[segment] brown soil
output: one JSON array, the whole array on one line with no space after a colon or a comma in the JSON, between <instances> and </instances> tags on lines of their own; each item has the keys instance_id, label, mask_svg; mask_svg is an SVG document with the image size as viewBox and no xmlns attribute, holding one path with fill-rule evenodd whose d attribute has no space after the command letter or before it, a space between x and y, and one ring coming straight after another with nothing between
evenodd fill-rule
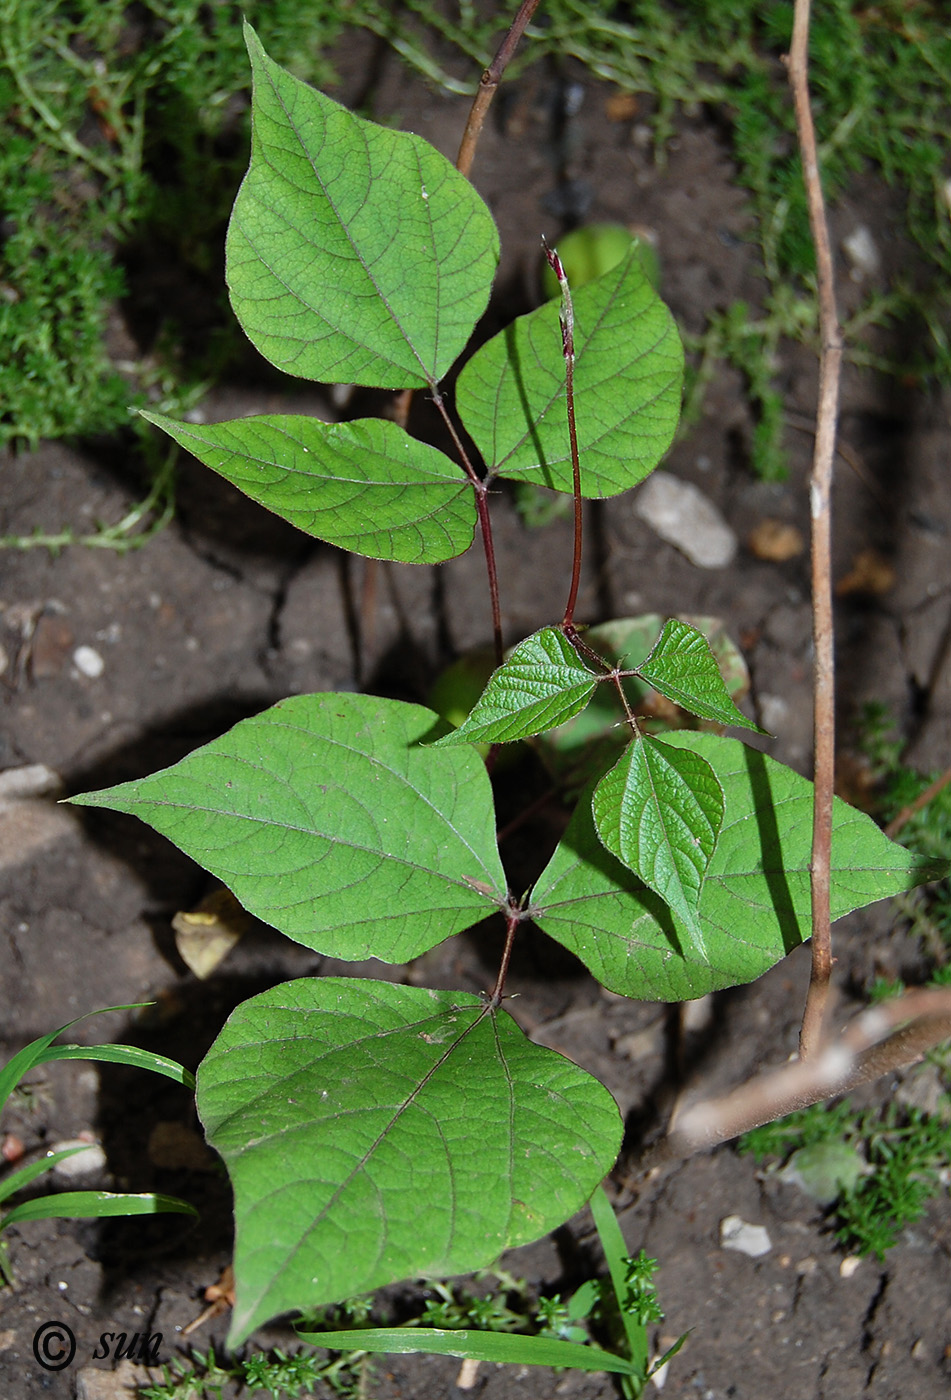
<instances>
[{"instance_id":1,"label":"brown soil","mask_svg":"<svg viewBox=\"0 0 951 1400\"><path fill-rule=\"evenodd\" d=\"M191 461L182 465L176 521L137 554L84 550L11 552L2 557L0 636L5 652L0 767L45 763L75 792L153 771L290 692L365 686L419 700L442 665L489 632L481 559L475 549L442 572L380 566L369 604L364 565L304 539ZM626 1240L660 1259L658 1348L690 1328L689 1342L670 1367L664 1395L726 1400L937 1400L951 1383L951 1216L945 1195L880 1263L866 1258L849 1277L820 1210L729 1148L686 1162L622 1211ZM321 958L258 925L207 983L199 983L177 960L170 916L195 905L211 883L190 861L133 819L45 809L23 824L0 861L4 965L3 1059L34 1037L96 1007L155 1000L144 1019L113 1012L76 1028L80 1039L132 1039L196 1065L235 1003L291 975L362 970ZM113 1366L92 1356L101 1332L161 1332L163 1361L187 1346L181 1335L229 1259L230 1206L226 1181L200 1150L189 1166L163 1167L153 1136L160 1123L196 1130L193 1104L165 1081L75 1062L32 1074L33 1100L8 1107L4 1127L21 1135L30 1153L87 1129L103 1140L111 1182L185 1196L203 1211L197 1228L170 1216L142 1225L42 1221L8 1231L18 1288L0 1293L0 1396L73 1397L81 1368ZM639 123L608 120L607 90L577 74L585 95L566 150L550 142L552 84L541 68L511 88L504 126L488 124L473 175L499 222L504 254L491 320L495 325L530 306L540 233L557 236L567 177L587 219L620 219L657 230L665 295L682 325L699 331L710 308L761 295L748 210L717 127L704 115L683 121L663 171L654 166ZM839 694L843 733L863 700L887 702L922 769L946 765L951 750L949 425L951 402L847 366L843 387L842 439L862 463L862 476L840 461L835 498L837 579L869 548L891 563L895 579L883 592L851 591L838 601ZM751 670L753 704L772 704L773 754L805 772L811 755L808 559L762 562L742 547L730 569L704 572L655 538L625 497L591 508L590 548L579 615L590 620L644 611L718 613L742 644ZM514 961L511 1010L539 1041L566 1052L609 1085L637 1137L656 1129L659 1105L669 1101L664 1009L611 997L540 934ZM702 487L742 539L767 516L808 529L809 431L790 428L791 479L781 486L754 481L746 465L752 424L738 377L722 370L711 383L701 424L669 454L668 469ZM118 519L139 489L115 447L53 445L3 461L2 533ZM739 1083L752 1068L782 1061L794 1048L808 963L797 954L754 986L716 997L709 1024L687 1035L688 1093ZM494 502L507 637L513 641L559 614L571 552L567 522L529 532L504 492ZM920 977L921 959L880 906L839 925L837 978L843 1016L875 973ZM421 133L454 156L466 106L413 87L394 63L383 63L372 110ZM506 1257L506 1268L565 1294L599 1263L589 1219L580 1215L553 1239ZM487 1399L614 1396L610 1378L482 1366L474 1393ZM208 418L327 404L322 389L280 385L261 367L203 405ZM381 1357L370 1393L381 1398L455 1396L455 1360ZM479 990L491 983L491 959L470 936L454 939L417 962L407 975L423 984ZM835 242L863 221L890 260L905 255L890 194L868 180L835 212ZM778 372L795 425L809 423L816 401L814 356L786 345ZM78 1338L75 1365L59 1374L41 1371L30 1350L37 1325L52 1318L67 1322ZM719 1221L731 1213L767 1227L773 1249L758 1260L720 1248ZM221 1350L227 1320L216 1318L187 1340ZM342 99L361 94L363 51L355 46ZM98 678L76 669L75 648L87 645L103 658ZM291 1345L289 1329L269 1328L256 1341ZM841 265L843 302L861 295Z\"/></svg>"}]
</instances>

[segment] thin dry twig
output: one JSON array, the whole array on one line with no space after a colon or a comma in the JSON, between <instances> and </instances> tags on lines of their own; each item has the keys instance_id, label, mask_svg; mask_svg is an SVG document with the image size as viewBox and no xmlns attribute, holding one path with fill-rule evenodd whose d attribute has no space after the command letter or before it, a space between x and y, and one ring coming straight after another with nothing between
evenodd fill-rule
<instances>
[{"instance_id":1,"label":"thin dry twig","mask_svg":"<svg viewBox=\"0 0 951 1400\"><path fill-rule=\"evenodd\" d=\"M477 145L487 113L505 71L538 5L540 0L524 0L514 20L491 64L483 73L467 122L456 163L458 171L468 177L470 173Z\"/></svg>"},{"instance_id":2,"label":"thin dry twig","mask_svg":"<svg viewBox=\"0 0 951 1400\"><path fill-rule=\"evenodd\" d=\"M817 146L808 90L808 51L810 0L796 0L791 48L787 63L794 104L812 237L816 253L820 335L819 399L810 489L813 634L814 642L814 794L811 866L812 927L812 968L800 1036L800 1055L804 1059L816 1053L822 1037L822 1025L829 994L832 963L830 902L831 850L835 741L834 714L834 653L831 568L831 501L841 363L843 346L836 305L832 254L818 165Z\"/></svg>"},{"instance_id":3,"label":"thin dry twig","mask_svg":"<svg viewBox=\"0 0 951 1400\"><path fill-rule=\"evenodd\" d=\"M633 1164L628 1173L627 1184L736 1137L763 1124L851 1090L921 1060L925 1054L951 1036L951 988L917 989L862 1011L834 1042L825 1045L809 1060L800 1058L757 1077L720 1098L691 1105L676 1115L666 1136Z\"/></svg>"},{"instance_id":4,"label":"thin dry twig","mask_svg":"<svg viewBox=\"0 0 951 1400\"><path fill-rule=\"evenodd\" d=\"M892 839L895 838L910 818L927 805L951 782L951 768L948 768L938 777L911 803L902 809L884 829L885 835Z\"/></svg>"}]
</instances>

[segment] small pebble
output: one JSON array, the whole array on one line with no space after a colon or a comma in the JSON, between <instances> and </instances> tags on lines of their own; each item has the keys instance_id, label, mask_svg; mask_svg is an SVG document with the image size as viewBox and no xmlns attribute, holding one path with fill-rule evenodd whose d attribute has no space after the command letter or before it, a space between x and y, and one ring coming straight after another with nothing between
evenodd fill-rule
<instances>
[{"instance_id":1,"label":"small pebble","mask_svg":"<svg viewBox=\"0 0 951 1400\"><path fill-rule=\"evenodd\" d=\"M4 1136L0 1152L4 1161L9 1164L17 1163L24 1155L24 1145L21 1139L14 1134L9 1133Z\"/></svg>"},{"instance_id":2,"label":"small pebble","mask_svg":"<svg viewBox=\"0 0 951 1400\"><path fill-rule=\"evenodd\" d=\"M769 1253L772 1247L771 1240L765 1227L751 1224L742 1220L740 1216L732 1215L723 1219L720 1224L720 1239L721 1247L756 1258Z\"/></svg>"},{"instance_id":3,"label":"small pebble","mask_svg":"<svg viewBox=\"0 0 951 1400\"><path fill-rule=\"evenodd\" d=\"M62 1181L73 1181L97 1175L106 1168L106 1156L101 1144L79 1138L56 1142L48 1151L54 1153L74 1148L82 1150L56 1164L52 1171L52 1175Z\"/></svg>"},{"instance_id":4,"label":"small pebble","mask_svg":"<svg viewBox=\"0 0 951 1400\"><path fill-rule=\"evenodd\" d=\"M851 266L851 279L859 282L868 276L872 276L879 271L881 264L880 254L870 231L866 225L859 225L854 231L842 240L842 248Z\"/></svg>"},{"instance_id":5,"label":"small pebble","mask_svg":"<svg viewBox=\"0 0 951 1400\"><path fill-rule=\"evenodd\" d=\"M764 693L758 697L759 722L763 729L772 735L782 733L789 716L789 704L783 697Z\"/></svg>"},{"instance_id":6,"label":"small pebble","mask_svg":"<svg viewBox=\"0 0 951 1400\"><path fill-rule=\"evenodd\" d=\"M861 1263L861 1256L847 1256L841 1262L839 1268L840 1277L844 1279L850 1279L857 1271Z\"/></svg>"},{"instance_id":7,"label":"small pebble","mask_svg":"<svg viewBox=\"0 0 951 1400\"><path fill-rule=\"evenodd\" d=\"M697 487L663 471L655 471L638 493L634 502L634 511L663 539L676 547L693 563L701 568L714 569L725 567L731 563L737 551L737 538L714 505Z\"/></svg>"},{"instance_id":8,"label":"small pebble","mask_svg":"<svg viewBox=\"0 0 951 1400\"><path fill-rule=\"evenodd\" d=\"M773 562L784 562L802 554L805 548L805 542L802 534L794 525L774 519L767 518L761 521L748 536L747 544L750 551L756 558Z\"/></svg>"},{"instance_id":9,"label":"small pebble","mask_svg":"<svg viewBox=\"0 0 951 1400\"><path fill-rule=\"evenodd\" d=\"M88 645L81 645L74 650L73 657L73 664L80 673L88 678L95 679L100 677L104 670L104 662L100 653Z\"/></svg>"}]
</instances>

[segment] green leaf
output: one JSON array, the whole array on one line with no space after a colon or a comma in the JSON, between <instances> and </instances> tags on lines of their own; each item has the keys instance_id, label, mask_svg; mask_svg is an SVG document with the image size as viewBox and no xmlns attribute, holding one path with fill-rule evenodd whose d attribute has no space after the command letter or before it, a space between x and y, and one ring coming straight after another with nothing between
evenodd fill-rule
<instances>
[{"instance_id":1,"label":"green leaf","mask_svg":"<svg viewBox=\"0 0 951 1400\"><path fill-rule=\"evenodd\" d=\"M628 741L629 729L619 722L621 712L613 686L601 685L584 711L556 729L538 737L535 747L554 779L574 796L590 781L604 774L615 762ZM649 652L665 620L655 613L638 616L611 620L587 630L583 639L611 665L630 670L636 658ZM721 618L698 615L683 619L704 633L732 699L740 699L749 690L749 676L743 657L725 630ZM661 696L637 676L627 675L621 679L627 700L645 732L655 732L656 727L696 727L696 722Z\"/></svg>"},{"instance_id":2,"label":"green leaf","mask_svg":"<svg viewBox=\"0 0 951 1400\"><path fill-rule=\"evenodd\" d=\"M249 911L299 942L328 956L405 962L486 916L506 900L505 878L496 846L491 788L483 763L473 750L443 751L420 745L438 719L425 708L364 695L328 693L293 697L250 719L168 769L137 781L71 799L80 805L110 808L140 816L224 882Z\"/></svg>"},{"instance_id":3,"label":"green leaf","mask_svg":"<svg viewBox=\"0 0 951 1400\"><path fill-rule=\"evenodd\" d=\"M441 1277L490 1265L504 1249L540 1238L578 1210L610 1168L620 1145L621 1125L617 1108L605 1088L561 1055L532 1044L507 1014L470 995L363 980L324 978L293 981L249 1000L234 1012L198 1072L198 1106L209 1140L226 1162L235 1192L237 1297L229 1340L235 1346L266 1319L290 1309L307 1309L422 1273Z\"/></svg>"},{"instance_id":4,"label":"green leaf","mask_svg":"<svg viewBox=\"0 0 951 1400\"><path fill-rule=\"evenodd\" d=\"M471 545L477 516L471 486L457 467L439 451L412 438L395 423L375 418L333 425L305 416L278 415L253 417L206 425L177 422L154 412L141 415L164 430L184 448L258 502L310 535L363 556L412 563L435 563L457 556Z\"/></svg>"},{"instance_id":5,"label":"green leaf","mask_svg":"<svg viewBox=\"0 0 951 1400\"><path fill-rule=\"evenodd\" d=\"M157 1193L130 1194L101 1191L78 1191L60 1193L33 1199L13 1208L4 1214L2 1221L3 1228L11 1224L32 1220L54 1218L101 1218L166 1213L186 1214L197 1217L198 1213L194 1207L179 1199Z\"/></svg>"},{"instance_id":6,"label":"green leaf","mask_svg":"<svg viewBox=\"0 0 951 1400\"><path fill-rule=\"evenodd\" d=\"M251 163L235 202L226 243L226 275L234 311L251 342L273 365L303 378L395 388L435 385L461 353L486 305L498 258L498 237L491 214L472 186L445 158L420 137L383 128L358 117L290 75L268 57L251 27L244 25L253 74Z\"/></svg>"},{"instance_id":7,"label":"green leaf","mask_svg":"<svg viewBox=\"0 0 951 1400\"><path fill-rule=\"evenodd\" d=\"M591 809L599 836L606 848L665 900L688 933L693 953L702 958L707 954L699 913L702 883L716 846L724 812L724 794L710 765L699 755L639 735L630 743L613 769L595 786Z\"/></svg>"},{"instance_id":8,"label":"green leaf","mask_svg":"<svg viewBox=\"0 0 951 1400\"><path fill-rule=\"evenodd\" d=\"M159 1054L133 1046L107 1044L84 1046L78 1045L56 1046L37 1054L34 1063L41 1064L59 1060L78 1059L94 1062L119 1064L160 1074L193 1091L195 1084L194 1075L177 1062Z\"/></svg>"},{"instance_id":9,"label":"green leaf","mask_svg":"<svg viewBox=\"0 0 951 1400\"><path fill-rule=\"evenodd\" d=\"M737 708L728 691L708 641L700 630L677 618L669 618L646 661L636 667L640 676L660 693L695 715L727 725L738 726L764 733Z\"/></svg>"},{"instance_id":10,"label":"green leaf","mask_svg":"<svg viewBox=\"0 0 951 1400\"><path fill-rule=\"evenodd\" d=\"M524 739L561 724L582 710L598 684L598 679L582 662L576 650L560 630L548 627L526 638L493 674L468 718L456 730L440 739L437 746L481 742L496 743Z\"/></svg>"},{"instance_id":11,"label":"green leaf","mask_svg":"<svg viewBox=\"0 0 951 1400\"><path fill-rule=\"evenodd\" d=\"M90 1015L105 1014L115 1011L138 1010L153 1004L147 1002L107 1007L84 1014L30 1043L14 1055L0 1071L0 1108L2 1108L13 1089L30 1069L41 1063L60 1058L76 1057L69 1053L81 1047L57 1047L50 1051L49 1047L58 1036ZM181 1082L194 1084L189 1072L175 1062L168 1060L164 1064L173 1067L171 1077L177 1078L181 1075ZM135 1052L133 1047L107 1047L115 1050ZM90 1047L90 1051L101 1050L106 1047ZM147 1068L158 1068L155 1064ZM156 1056L155 1060L165 1060Z\"/></svg>"},{"instance_id":12,"label":"green leaf","mask_svg":"<svg viewBox=\"0 0 951 1400\"><path fill-rule=\"evenodd\" d=\"M8 1199L36 1179L54 1168L59 1162L89 1149L84 1145L63 1149L57 1152L49 1152L47 1156L16 1171L0 1180L0 1202Z\"/></svg>"},{"instance_id":13,"label":"green leaf","mask_svg":"<svg viewBox=\"0 0 951 1400\"><path fill-rule=\"evenodd\" d=\"M684 929L665 903L604 849L598 837L589 804L582 799L558 848L530 898L533 917L545 931L577 955L606 988L640 1000L681 1001L754 980L811 935L809 874L812 822L812 784L791 770L734 739L682 730L665 736L666 743L705 757L723 789L726 810L717 845L703 884L699 911L708 959L698 958ZM832 918L945 874L944 863L929 861L888 840L868 816L835 799L832 853Z\"/></svg>"},{"instance_id":14,"label":"green leaf","mask_svg":"<svg viewBox=\"0 0 951 1400\"><path fill-rule=\"evenodd\" d=\"M643 1375L629 1361L596 1347L539 1336L462 1329L456 1330L402 1327L359 1329L330 1332L298 1332L298 1338L308 1344L333 1350L358 1350L367 1352L400 1354L425 1353L488 1361L500 1364L540 1365L586 1371L605 1371L632 1376Z\"/></svg>"},{"instance_id":15,"label":"green leaf","mask_svg":"<svg viewBox=\"0 0 951 1400\"><path fill-rule=\"evenodd\" d=\"M608 1268L620 1320L636 1374L644 1378L648 1363L648 1342L646 1325L635 1318L627 1305L630 1291L626 1273L630 1255L614 1209L603 1187L599 1187L592 1196L589 1205Z\"/></svg>"},{"instance_id":16,"label":"green leaf","mask_svg":"<svg viewBox=\"0 0 951 1400\"><path fill-rule=\"evenodd\" d=\"M580 289L574 296L576 357L574 386L583 496L608 498L632 487L649 475L671 443L679 415L684 352L673 319L648 282L634 249L615 269ZM493 476L529 481L564 492L572 492L572 473L566 412L565 373L558 304L552 301L516 321L474 353L459 376L455 405Z\"/></svg>"}]
</instances>

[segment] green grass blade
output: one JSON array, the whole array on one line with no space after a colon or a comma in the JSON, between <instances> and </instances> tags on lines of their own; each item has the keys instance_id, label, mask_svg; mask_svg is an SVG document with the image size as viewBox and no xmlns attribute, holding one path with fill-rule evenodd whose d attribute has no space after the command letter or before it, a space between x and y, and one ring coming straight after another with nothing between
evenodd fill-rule
<instances>
[{"instance_id":1,"label":"green grass blade","mask_svg":"<svg viewBox=\"0 0 951 1400\"><path fill-rule=\"evenodd\" d=\"M299 1333L301 1340L313 1345L335 1350L358 1350L376 1353L427 1353L507 1364L527 1364L590 1371L605 1371L632 1376L640 1375L629 1361L595 1347L543 1337L473 1330L453 1330L414 1328L381 1328L326 1332Z\"/></svg>"},{"instance_id":2,"label":"green grass blade","mask_svg":"<svg viewBox=\"0 0 951 1400\"><path fill-rule=\"evenodd\" d=\"M153 1003L137 1003L99 1009L76 1018L57 1029L37 1039L26 1046L12 1058L0 1072L0 1108L4 1104L15 1086L29 1070L41 1062L46 1050L57 1037L90 1015L105 1014L112 1011L139 1010Z\"/></svg>"},{"instance_id":3,"label":"green grass blade","mask_svg":"<svg viewBox=\"0 0 951 1400\"><path fill-rule=\"evenodd\" d=\"M194 1207L180 1199L157 1193L130 1194L101 1191L79 1191L60 1193L28 1201L12 1209L4 1215L2 1225L47 1218L98 1218L175 1213L191 1215L197 1218L198 1212Z\"/></svg>"},{"instance_id":4,"label":"green grass blade","mask_svg":"<svg viewBox=\"0 0 951 1400\"><path fill-rule=\"evenodd\" d=\"M150 1071L167 1077L193 1091L195 1087L195 1075L183 1066L170 1058L138 1047L118 1044L83 1046L77 1045L53 1046L45 1050L34 1060L34 1064L41 1064L59 1060L77 1059L105 1063L112 1063Z\"/></svg>"},{"instance_id":5,"label":"green grass blade","mask_svg":"<svg viewBox=\"0 0 951 1400\"><path fill-rule=\"evenodd\" d=\"M647 1375L648 1347L646 1327L635 1319L624 1307L628 1289L625 1274L627 1261L630 1255L614 1210L603 1188L599 1186L591 1198L589 1205L605 1256L620 1318L623 1326L635 1372L641 1379Z\"/></svg>"},{"instance_id":6,"label":"green grass blade","mask_svg":"<svg viewBox=\"0 0 951 1400\"><path fill-rule=\"evenodd\" d=\"M40 1176L54 1168L58 1162L86 1150L85 1145L70 1148L49 1154L44 1158L20 1169L4 1179L0 1184L0 1202L8 1199Z\"/></svg>"}]
</instances>

